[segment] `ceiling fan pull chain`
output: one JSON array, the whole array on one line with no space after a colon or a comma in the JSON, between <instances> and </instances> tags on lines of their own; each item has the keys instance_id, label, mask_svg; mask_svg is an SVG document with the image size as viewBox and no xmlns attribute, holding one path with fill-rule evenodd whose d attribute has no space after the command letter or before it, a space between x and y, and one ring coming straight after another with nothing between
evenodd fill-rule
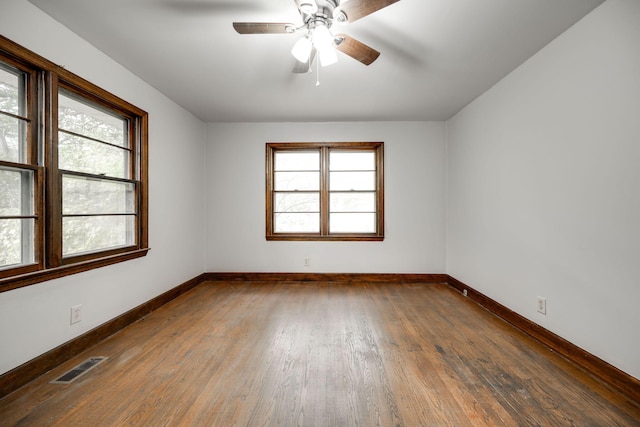
<instances>
[{"instance_id":1,"label":"ceiling fan pull chain","mask_svg":"<svg viewBox=\"0 0 640 427\"><path fill-rule=\"evenodd\" d=\"M317 72L317 76L316 87L320 86L320 80L319 82L320 72L320 60L316 61Z\"/></svg>"}]
</instances>

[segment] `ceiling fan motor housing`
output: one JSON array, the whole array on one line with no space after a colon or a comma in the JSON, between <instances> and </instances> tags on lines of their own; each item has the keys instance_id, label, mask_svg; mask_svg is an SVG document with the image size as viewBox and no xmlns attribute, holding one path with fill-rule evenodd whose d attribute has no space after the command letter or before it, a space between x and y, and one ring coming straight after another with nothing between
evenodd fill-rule
<instances>
[{"instance_id":1,"label":"ceiling fan motor housing","mask_svg":"<svg viewBox=\"0 0 640 427\"><path fill-rule=\"evenodd\" d=\"M311 20L321 19L329 22L336 18L341 22L345 22L338 19L338 16L344 16L346 21L346 16L341 12L336 13L336 9L340 5L340 0L296 0L296 3L302 15L306 25Z\"/></svg>"},{"instance_id":2,"label":"ceiling fan motor housing","mask_svg":"<svg viewBox=\"0 0 640 427\"><path fill-rule=\"evenodd\" d=\"M296 0L296 3L298 8L301 12L305 14L310 15L316 12L318 8L316 2L313 0Z\"/></svg>"}]
</instances>

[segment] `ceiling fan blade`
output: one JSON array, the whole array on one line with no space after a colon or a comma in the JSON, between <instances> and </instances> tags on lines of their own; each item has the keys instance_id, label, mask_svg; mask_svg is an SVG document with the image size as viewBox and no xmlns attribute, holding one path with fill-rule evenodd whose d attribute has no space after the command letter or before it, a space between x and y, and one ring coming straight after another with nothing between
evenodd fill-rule
<instances>
[{"instance_id":1,"label":"ceiling fan blade","mask_svg":"<svg viewBox=\"0 0 640 427\"><path fill-rule=\"evenodd\" d=\"M289 23L270 23L248 22L234 22L233 25L234 29L240 34L284 34L293 33L297 27L293 24Z\"/></svg>"},{"instance_id":2,"label":"ceiling fan blade","mask_svg":"<svg viewBox=\"0 0 640 427\"><path fill-rule=\"evenodd\" d=\"M335 38L337 44L336 49L348 55L366 65L370 65L372 63L379 57L380 53L374 49L355 39L345 34L339 34L335 36Z\"/></svg>"},{"instance_id":3,"label":"ceiling fan blade","mask_svg":"<svg viewBox=\"0 0 640 427\"><path fill-rule=\"evenodd\" d=\"M301 62L296 60L294 66L292 70L293 73L308 73L315 58L317 50L314 47L311 51L310 55L309 60L305 62Z\"/></svg>"},{"instance_id":4,"label":"ceiling fan blade","mask_svg":"<svg viewBox=\"0 0 640 427\"><path fill-rule=\"evenodd\" d=\"M349 0L339 7L346 17L347 22L351 23L359 19L375 12L400 0Z\"/></svg>"}]
</instances>

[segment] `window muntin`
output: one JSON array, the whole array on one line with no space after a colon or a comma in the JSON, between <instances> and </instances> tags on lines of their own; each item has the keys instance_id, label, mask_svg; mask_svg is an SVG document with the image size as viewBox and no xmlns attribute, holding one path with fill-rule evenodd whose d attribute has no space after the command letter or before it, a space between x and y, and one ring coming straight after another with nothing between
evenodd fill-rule
<instances>
[{"instance_id":1,"label":"window muntin","mask_svg":"<svg viewBox=\"0 0 640 427\"><path fill-rule=\"evenodd\" d=\"M148 238L147 153L148 118L147 113L1 36L0 37L0 292L147 255Z\"/></svg>"},{"instance_id":2,"label":"window muntin","mask_svg":"<svg viewBox=\"0 0 640 427\"><path fill-rule=\"evenodd\" d=\"M267 240L383 240L383 210L382 143L267 143Z\"/></svg>"}]
</instances>

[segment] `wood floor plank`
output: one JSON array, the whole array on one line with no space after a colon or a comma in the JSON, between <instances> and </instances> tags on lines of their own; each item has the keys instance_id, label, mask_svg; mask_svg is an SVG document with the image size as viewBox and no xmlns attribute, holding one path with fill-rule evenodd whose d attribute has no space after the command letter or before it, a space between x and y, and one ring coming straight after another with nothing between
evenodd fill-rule
<instances>
[{"instance_id":1,"label":"wood floor plank","mask_svg":"<svg viewBox=\"0 0 640 427\"><path fill-rule=\"evenodd\" d=\"M640 425L640 407L517 330L444 285L419 283L393 284L378 283L276 282L229 281L203 283L141 320L0 401L0 426L78 425L115 426L429 426ZM68 386L48 383L90 356L108 356L107 360Z\"/></svg>"}]
</instances>

